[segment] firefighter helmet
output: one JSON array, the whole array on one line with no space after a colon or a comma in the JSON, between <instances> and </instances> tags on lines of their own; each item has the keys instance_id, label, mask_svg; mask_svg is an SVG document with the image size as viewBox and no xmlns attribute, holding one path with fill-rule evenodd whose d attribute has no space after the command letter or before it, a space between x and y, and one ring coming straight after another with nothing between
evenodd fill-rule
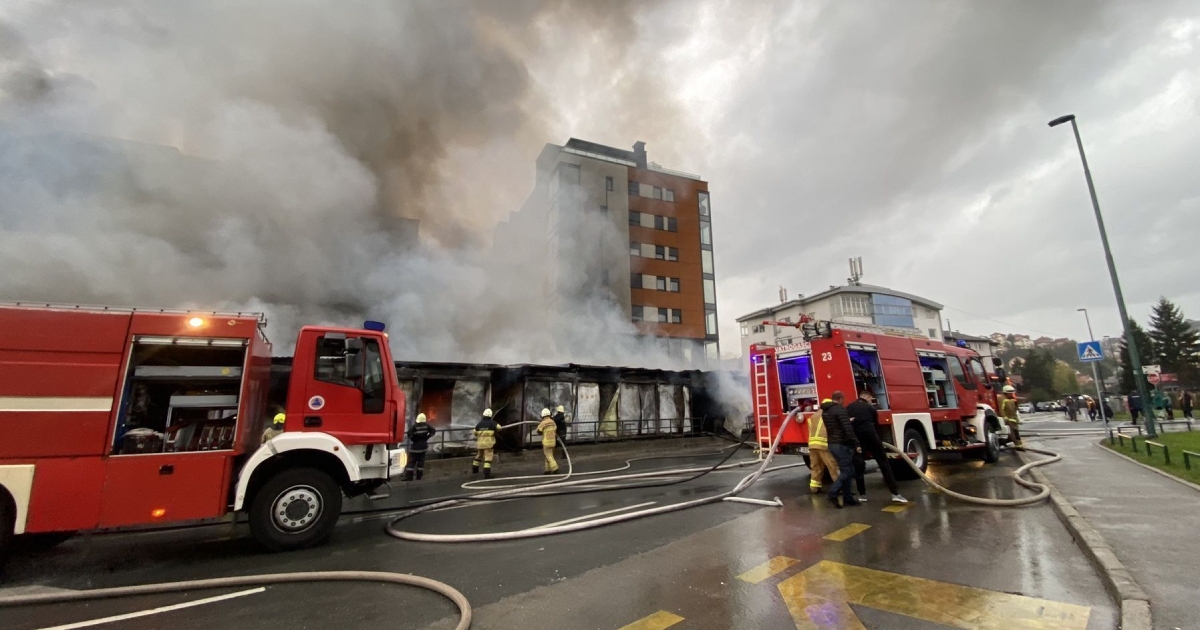
<instances>
[{"instance_id":1,"label":"firefighter helmet","mask_svg":"<svg viewBox=\"0 0 1200 630\"><path fill-rule=\"evenodd\" d=\"M1010 385L1006 385L1002 388L1002 392L1008 394L1015 393L1016 391L1014 387Z\"/></svg>"},{"instance_id":2,"label":"firefighter helmet","mask_svg":"<svg viewBox=\"0 0 1200 630\"><path fill-rule=\"evenodd\" d=\"M493 411L489 408L488 408L483 411L483 417L488 418L494 417L493 416Z\"/></svg>"},{"instance_id":3,"label":"firefighter helmet","mask_svg":"<svg viewBox=\"0 0 1200 630\"><path fill-rule=\"evenodd\" d=\"M547 408L542 408L540 416L544 418L552 416L551 415L551 411Z\"/></svg>"},{"instance_id":4,"label":"firefighter helmet","mask_svg":"<svg viewBox=\"0 0 1200 630\"><path fill-rule=\"evenodd\" d=\"M422 413L420 413L416 416L415 421L417 423L425 423L427 420L426 414Z\"/></svg>"}]
</instances>

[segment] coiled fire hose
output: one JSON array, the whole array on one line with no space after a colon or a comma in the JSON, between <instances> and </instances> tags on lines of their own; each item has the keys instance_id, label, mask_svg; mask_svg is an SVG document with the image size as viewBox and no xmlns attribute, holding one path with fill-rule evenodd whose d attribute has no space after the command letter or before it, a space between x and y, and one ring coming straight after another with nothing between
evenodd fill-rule
<instances>
[{"instance_id":1,"label":"coiled fire hose","mask_svg":"<svg viewBox=\"0 0 1200 630\"><path fill-rule=\"evenodd\" d=\"M397 524L401 521L421 513L461 503L465 499L452 499L415 508L401 513L385 527L388 534L400 539L425 542L455 543L521 539L573 532L680 510L721 501L728 497L736 496L751 486L766 472L800 466L800 463L768 468L787 426L792 422L799 410L793 410L784 419L767 455L756 470L739 481L731 490L706 497L582 522L529 529L477 534L434 534L410 532L398 529ZM492 491L473 495L470 500L512 498L527 494L530 490L552 486L556 488L595 483L599 480L580 480L570 481L565 479L551 483ZM743 462L721 466L666 470L604 477L604 481L616 481L647 478L732 468L748 465L754 462Z\"/></svg>"},{"instance_id":2,"label":"coiled fire hose","mask_svg":"<svg viewBox=\"0 0 1200 630\"><path fill-rule=\"evenodd\" d=\"M363 582L393 584L418 587L436 592L451 600L459 609L460 619L454 630L467 630L471 627L473 613L469 602L463 594L449 585L429 578L390 572L356 571L319 571L242 576L108 588L83 591L74 591L0 597L0 608L15 606L42 605L116 598L246 586L323 582Z\"/></svg>"},{"instance_id":3,"label":"coiled fire hose","mask_svg":"<svg viewBox=\"0 0 1200 630\"><path fill-rule=\"evenodd\" d=\"M918 467L905 452L891 444L883 443L886 449L898 455L923 481L943 494L958 500L974 504L998 507L1017 507L1042 502L1050 496L1050 488L1043 484L1024 479L1022 475L1030 469L1061 461L1061 454L1050 451L1027 447L1011 448L1048 456L1048 458L1027 463L1015 470L1011 475L1015 482L1024 487L1038 492L1034 496L1011 499L996 499L970 496L949 489L936 482Z\"/></svg>"}]
</instances>

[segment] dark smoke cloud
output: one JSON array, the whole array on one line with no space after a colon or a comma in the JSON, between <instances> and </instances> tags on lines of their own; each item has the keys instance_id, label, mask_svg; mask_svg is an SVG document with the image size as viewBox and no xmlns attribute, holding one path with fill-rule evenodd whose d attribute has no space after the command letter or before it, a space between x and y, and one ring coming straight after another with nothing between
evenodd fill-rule
<instances>
[{"instance_id":1,"label":"dark smoke cloud","mask_svg":"<svg viewBox=\"0 0 1200 630\"><path fill-rule=\"evenodd\" d=\"M552 319L543 305L541 265L497 267L488 246L493 224L516 207L532 185L533 156L550 135L555 105L528 70L527 59L552 54L569 61L585 56L590 42L604 47L613 67L624 67L621 49L637 35L638 13L654 3L551 0L496 3L455 1L343 4L282 2L70 2L30 5L1 14L0 121L0 297L6 299L264 309L272 316L275 335L285 339L300 323L352 323L368 316L389 320L400 356L428 360L661 362L664 358L610 341L613 334L632 334L630 323L601 300L580 300ZM413 242L408 221L420 221L421 245ZM546 247L535 238L498 247Z\"/></svg>"}]
</instances>

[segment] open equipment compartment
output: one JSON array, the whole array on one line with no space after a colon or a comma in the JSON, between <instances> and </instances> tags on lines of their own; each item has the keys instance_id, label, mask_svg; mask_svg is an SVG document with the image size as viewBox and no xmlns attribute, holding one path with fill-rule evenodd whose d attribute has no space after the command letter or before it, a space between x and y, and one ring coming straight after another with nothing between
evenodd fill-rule
<instances>
[{"instance_id":1,"label":"open equipment compartment","mask_svg":"<svg viewBox=\"0 0 1200 630\"><path fill-rule=\"evenodd\" d=\"M112 448L113 455L227 450L233 448L237 418L246 360L246 340L237 339L149 336L136 336L133 341Z\"/></svg>"}]
</instances>

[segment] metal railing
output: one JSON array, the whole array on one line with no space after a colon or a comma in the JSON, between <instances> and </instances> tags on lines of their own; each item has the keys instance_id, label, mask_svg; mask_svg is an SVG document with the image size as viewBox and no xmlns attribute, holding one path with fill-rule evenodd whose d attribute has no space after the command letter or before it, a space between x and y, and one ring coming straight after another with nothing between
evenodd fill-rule
<instances>
[{"instance_id":1,"label":"metal railing","mask_svg":"<svg viewBox=\"0 0 1200 630\"><path fill-rule=\"evenodd\" d=\"M1141 452L1138 446L1138 439L1142 438L1145 453L1147 457L1153 457L1155 448L1161 449L1165 465L1171 465L1171 455L1170 446L1161 442L1153 440L1148 436L1143 437L1142 427L1138 425L1119 427L1109 431L1109 445L1119 444L1121 448L1125 448L1125 435L1122 431L1136 429L1139 435L1129 435L1129 450L1135 453ZM1200 458L1200 453L1180 449L1185 470L1191 470L1191 458ZM1187 433L1193 431L1192 420L1185 419L1176 421L1169 421L1159 424L1165 433L1167 428L1160 425L1164 424L1170 426L1185 425Z\"/></svg>"},{"instance_id":2,"label":"metal railing","mask_svg":"<svg viewBox=\"0 0 1200 630\"><path fill-rule=\"evenodd\" d=\"M559 437L567 444L581 444L693 436L705 433L705 426L711 419L705 416L682 418L622 420L581 422L568 422L565 435ZM429 456L449 457L467 454L476 450L474 427L439 428L429 443ZM518 435L516 450L541 448L541 438L534 425L523 425L528 428L523 432L519 429L505 429L502 424L497 432L497 450L512 450L514 440L508 435Z\"/></svg>"}]
</instances>

